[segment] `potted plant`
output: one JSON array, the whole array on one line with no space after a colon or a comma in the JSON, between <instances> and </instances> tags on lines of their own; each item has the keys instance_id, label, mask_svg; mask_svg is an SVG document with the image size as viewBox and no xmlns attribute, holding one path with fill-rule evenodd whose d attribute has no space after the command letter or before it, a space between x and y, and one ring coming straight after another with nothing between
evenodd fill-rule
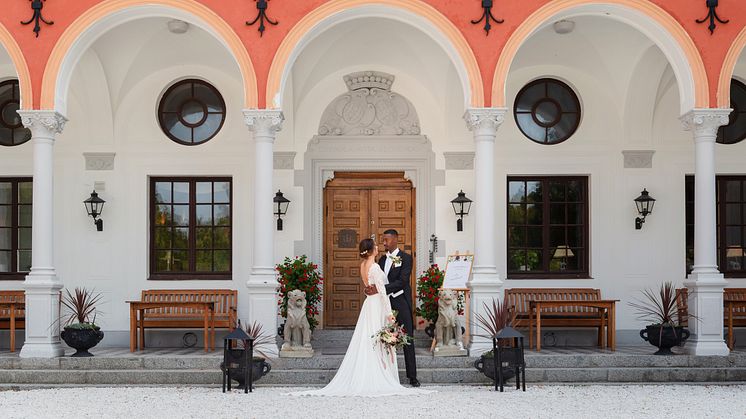
<instances>
[{"instance_id":1,"label":"potted plant","mask_svg":"<svg viewBox=\"0 0 746 419\"><path fill-rule=\"evenodd\" d=\"M478 327L486 333L476 335L491 339L501 330L506 327L511 325L511 315L509 307L498 300L493 299L491 306L483 303L484 315L480 313L475 314ZM475 361L474 366L476 369L492 380L496 380L494 367L495 359L493 349L481 355L481 357ZM502 361L503 384L515 375L515 369L508 366L516 360L510 357L514 356L514 351L508 351ZM498 345L507 345L503 342L499 342Z\"/></svg>"},{"instance_id":2,"label":"potted plant","mask_svg":"<svg viewBox=\"0 0 746 419\"><path fill-rule=\"evenodd\" d=\"M288 292L298 289L305 292L307 304L306 309L307 318L309 322L312 332L318 324L316 317L319 313L319 305L321 301L323 278L318 270L318 266L308 261L306 254L292 259L286 257L282 263L275 266L278 273L279 291L278 289L279 296L278 303L280 314L283 318L287 318ZM278 330L281 336L284 328L281 326Z\"/></svg>"},{"instance_id":3,"label":"potted plant","mask_svg":"<svg viewBox=\"0 0 746 419\"><path fill-rule=\"evenodd\" d=\"M439 269L438 264L433 264L430 268L422 273L417 282L417 295L418 305L416 308L416 315L422 319L418 322L421 325L428 321L428 325L425 328L425 332L430 338L434 338L434 331L438 316L438 303L439 299L438 292L442 286L445 276L445 272ZM459 315L463 315L463 294L459 293L457 307Z\"/></svg>"},{"instance_id":4,"label":"potted plant","mask_svg":"<svg viewBox=\"0 0 746 419\"><path fill-rule=\"evenodd\" d=\"M96 293L85 288L75 288L73 295L66 289L62 299L62 304L69 312L64 322L64 329L61 333L61 337L65 342L69 346L77 350L71 357L89 357L93 356L88 350L98 344L103 339L104 334L95 323L97 311L96 307L102 297L101 293Z\"/></svg>"},{"instance_id":5,"label":"potted plant","mask_svg":"<svg viewBox=\"0 0 746 419\"><path fill-rule=\"evenodd\" d=\"M640 331L640 336L654 346L659 348L655 355L672 355L671 347L682 345L689 336L690 332L673 319L681 320L678 315L677 293L672 282L664 282L657 293L650 289L643 290L643 298L628 304L636 309L640 319L652 323Z\"/></svg>"},{"instance_id":6,"label":"potted plant","mask_svg":"<svg viewBox=\"0 0 746 419\"><path fill-rule=\"evenodd\" d=\"M271 366L268 362L268 357L263 350L273 343L273 339L267 335L260 323L255 321L250 325L246 326L244 330L253 340L252 377L253 383L271 371ZM229 350L229 360L232 364L236 363L239 364L239 368L235 370L230 370L230 378L239 383L238 389L245 387L245 375L239 371L244 368L244 352L245 348L241 345L237 347ZM242 327L239 319L238 328ZM225 368L221 362L221 369Z\"/></svg>"}]
</instances>

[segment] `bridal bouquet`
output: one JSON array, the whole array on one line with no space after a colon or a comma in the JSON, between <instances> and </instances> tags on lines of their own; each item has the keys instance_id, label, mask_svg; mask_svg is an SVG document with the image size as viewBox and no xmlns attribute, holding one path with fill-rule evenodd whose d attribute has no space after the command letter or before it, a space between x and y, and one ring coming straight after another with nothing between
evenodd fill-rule
<instances>
[{"instance_id":1,"label":"bridal bouquet","mask_svg":"<svg viewBox=\"0 0 746 419\"><path fill-rule=\"evenodd\" d=\"M403 326L396 324L396 317L397 313L394 309L388 316L386 320L386 324L377 332L372 337L374 340L374 346L380 347L383 356L388 355L391 363L393 363L396 349L412 344L412 339L407 333ZM384 367L388 364L383 360Z\"/></svg>"}]
</instances>

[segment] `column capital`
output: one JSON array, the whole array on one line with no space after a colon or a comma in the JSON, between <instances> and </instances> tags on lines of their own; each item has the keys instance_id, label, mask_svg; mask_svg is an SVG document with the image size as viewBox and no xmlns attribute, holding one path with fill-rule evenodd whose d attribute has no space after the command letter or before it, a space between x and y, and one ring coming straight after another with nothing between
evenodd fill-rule
<instances>
[{"instance_id":1,"label":"column capital","mask_svg":"<svg viewBox=\"0 0 746 419\"><path fill-rule=\"evenodd\" d=\"M733 109L711 108L701 108L695 109L681 116L680 120L684 129L688 131L693 131L695 137L695 141L701 139L708 139L714 143L718 128L729 123L729 116Z\"/></svg>"},{"instance_id":2,"label":"column capital","mask_svg":"<svg viewBox=\"0 0 746 419\"><path fill-rule=\"evenodd\" d=\"M267 109L245 109L243 112L246 124L251 132L259 136L269 136L274 137L275 133L281 130L284 119L284 116L281 110Z\"/></svg>"},{"instance_id":3,"label":"column capital","mask_svg":"<svg viewBox=\"0 0 746 419\"><path fill-rule=\"evenodd\" d=\"M468 108L463 116L469 130L471 131L475 131L483 129L488 129L494 132L496 132L498 128L504 121L504 117L508 110L507 108Z\"/></svg>"},{"instance_id":4,"label":"column capital","mask_svg":"<svg viewBox=\"0 0 746 419\"><path fill-rule=\"evenodd\" d=\"M50 135L59 134L63 131L65 125L68 121L66 117L59 113L53 110L19 110L17 112L21 118L23 126L31 130L34 137Z\"/></svg>"}]
</instances>

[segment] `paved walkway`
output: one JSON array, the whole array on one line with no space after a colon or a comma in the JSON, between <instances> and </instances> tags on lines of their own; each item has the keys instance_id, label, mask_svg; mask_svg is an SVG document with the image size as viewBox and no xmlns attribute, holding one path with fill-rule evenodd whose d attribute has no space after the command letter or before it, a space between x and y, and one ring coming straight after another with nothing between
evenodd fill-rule
<instances>
[{"instance_id":1,"label":"paved walkway","mask_svg":"<svg viewBox=\"0 0 746 419\"><path fill-rule=\"evenodd\" d=\"M746 386L667 385L663 386L530 386L525 393L511 389L499 394L486 387L427 387L438 392L429 395L394 398L297 398L286 395L287 388L259 388L250 394L235 391L225 395L217 388L67 388L48 390L16 391L0 392L0 410L3 418L269 418L393 418L401 417L436 418L526 417L531 418L683 418L746 418Z\"/></svg>"}]
</instances>

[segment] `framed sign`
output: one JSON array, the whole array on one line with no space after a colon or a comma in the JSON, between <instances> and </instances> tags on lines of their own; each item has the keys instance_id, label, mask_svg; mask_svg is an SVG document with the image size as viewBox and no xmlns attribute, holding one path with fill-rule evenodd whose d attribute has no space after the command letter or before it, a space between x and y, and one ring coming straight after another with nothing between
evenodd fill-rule
<instances>
[{"instance_id":1,"label":"framed sign","mask_svg":"<svg viewBox=\"0 0 746 419\"><path fill-rule=\"evenodd\" d=\"M452 289L463 290L467 289L467 283L470 277L475 255L471 254L458 254L449 255L447 259L445 271L445 276L442 288L447 289Z\"/></svg>"}]
</instances>

